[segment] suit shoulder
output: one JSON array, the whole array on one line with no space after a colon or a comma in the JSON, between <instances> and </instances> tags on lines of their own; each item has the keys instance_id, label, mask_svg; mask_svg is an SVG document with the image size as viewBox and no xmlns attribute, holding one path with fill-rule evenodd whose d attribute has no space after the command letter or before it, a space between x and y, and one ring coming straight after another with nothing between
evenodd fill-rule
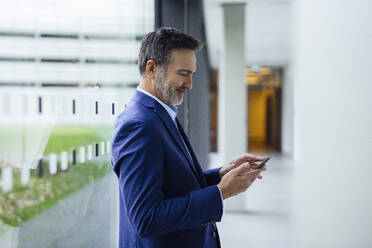
<instances>
[{"instance_id":1,"label":"suit shoulder","mask_svg":"<svg viewBox=\"0 0 372 248\"><path fill-rule=\"evenodd\" d=\"M162 143L161 136L157 135L159 128L159 120L156 120L157 116L153 114L152 115L153 111L145 111L137 109L132 109L128 106L127 108L116 121L113 135L112 140L112 162L116 171L118 168L117 166L122 157L123 157L127 154L136 151L142 151L148 149L150 146L152 150L155 148L162 148Z\"/></svg>"},{"instance_id":2,"label":"suit shoulder","mask_svg":"<svg viewBox=\"0 0 372 248\"><path fill-rule=\"evenodd\" d=\"M137 102L131 102L127 107L118 117L115 122L115 127L121 125L132 124L137 123L141 123L144 125L146 125L150 123L153 123L159 120L159 118L153 110L154 109L148 108Z\"/></svg>"},{"instance_id":3,"label":"suit shoulder","mask_svg":"<svg viewBox=\"0 0 372 248\"><path fill-rule=\"evenodd\" d=\"M158 129L162 127L159 126L161 119L156 115L152 109L149 109L139 104L135 105L130 105L120 114L115 123L114 133L113 138L114 143L118 136L125 136L130 133L136 133L139 135L146 135L150 137L154 135Z\"/></svg>"}]
</instances>

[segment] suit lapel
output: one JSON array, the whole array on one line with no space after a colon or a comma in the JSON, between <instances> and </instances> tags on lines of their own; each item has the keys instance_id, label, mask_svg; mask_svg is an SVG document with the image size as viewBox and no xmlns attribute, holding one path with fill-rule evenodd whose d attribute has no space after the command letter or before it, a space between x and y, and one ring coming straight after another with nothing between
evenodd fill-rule
<instances>
[{"instance_id":1,"label":"suit lapel","mask_svg":"<svg viewBox=\"0 0 372 248\"><path fill-rule=\"evenodd\" d=\"M171 135L176 142L178 146L182 151L186 158L193 173L201 186L203 185L198 174L198 172L193 163L192 159L187 151L185 146L177 129L171 118L164 108L159 104L155 102L155 111L160 117L162 119Z\"/></svg>"},{"instance_id":2,"label":"suit lapel","mask_svg":"<svg viewBox=\"0 0 372 248\"><path fill-rule=\"evenodd\" d=\"M187 158L190 163L191 161L183 145L177 130L173 122L170 117L166 111L162 106L156 104L155 107L155 111L165 124L168 130L171 134L173 138L176 142L178 146L182 151Z\"/></svg>"},{"instance_id":3,"label":"suit lapel","mask_svg":"<svg viewBox=\"0 0 372 248\"><path fill-rule=\"evenodd\" d=\"M200 165L198 161L191 145L187 136L177 118L176 119L176 123L177 121L178 128L187 148L188 149L193 160L193 164L197 172L198 177L201 184L202 185L206 186L207 184L205 180L202 179L204 179L203 172Z\"/></svg>"}]
</instances>

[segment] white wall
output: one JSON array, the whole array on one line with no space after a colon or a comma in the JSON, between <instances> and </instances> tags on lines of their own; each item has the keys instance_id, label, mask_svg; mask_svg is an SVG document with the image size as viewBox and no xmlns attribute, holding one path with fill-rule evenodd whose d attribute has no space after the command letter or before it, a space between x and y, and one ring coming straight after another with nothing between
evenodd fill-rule
<instances>
[{"instance_id":1,"label":"white wall","mask_svg":"<svg viewBox=\"0 0 372 248\"><path fill-rule=\"evenodd\" d=\"M333 0L325 2L321 0L297 0L295 10L295 43L294 63L295 129L294 148L295 170L295 213L294 217L297 242L295 247L340 248L345 247L372 247L372 165L370 157L372 146L372 96L371 71L372 65L372 30L370 26L372 19L371 13L372 5L370 1L347 1Z\"/></svg>"}]
</instances>

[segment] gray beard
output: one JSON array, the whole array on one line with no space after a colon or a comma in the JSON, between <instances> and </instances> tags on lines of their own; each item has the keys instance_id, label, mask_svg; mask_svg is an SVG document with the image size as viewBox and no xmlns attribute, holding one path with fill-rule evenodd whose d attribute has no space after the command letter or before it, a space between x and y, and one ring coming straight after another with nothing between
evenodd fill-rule
<instances>
[{"instance_id":1,"label":"gray beard","mask_svg":"<svg viewBox=\"0 0 372 248\"><path fill-rule=\"evenodd\" d=\"M155 80L155 87L157 91L158 92L159 92L162 97L167 101L169 105L178 105L182 104L183 100L183 98L182 96L180 100L177 94L177 89L171 86L169 80L166 80L165 77L165 72L161 71L160 70L159 75Z\"/></svg>"}]
</instances>

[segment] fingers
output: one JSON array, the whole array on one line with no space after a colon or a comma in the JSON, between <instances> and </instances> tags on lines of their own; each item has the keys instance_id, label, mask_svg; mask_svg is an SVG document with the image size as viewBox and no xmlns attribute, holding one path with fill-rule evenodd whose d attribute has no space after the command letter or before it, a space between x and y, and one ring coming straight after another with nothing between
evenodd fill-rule
<instances>
[{"instance_id":1,"label":"fingers","mask_svg":"<svg viewBox=\"0 0 372 248\"><path fill-rule=\"evenodd\" d=\"M262 176L259 174L266 168L262 167L261 169L251 170L251 165L247 162L242 164L238 167L233 169L224 176L221 181L218 185L220 187L224 200L230 197L238 194L245 191L254 183L257 178L262 180Z\"/></svg>"},{"instance_id":2,"label":"fingers","mask_svg":"<svg viewBox=\"0 0 372 248\"><path fill-rule=\"evenodd\" d=\"M246 162L247 162L245 158L242 156L241 156L237 158L232 161L231 163L235 168Z\"/></svg>"},{"instance_id":3,"label":"fingers","mask_svg":"<svg viewBox=\"0 0 372 248\"><path fill-rule=\"evenodd\" d=\"M240 177L239 181L240 180L245 181L253 181L257 178L262 179L262 177L260 174L261 172L266 170L266 166L261 167L263 168L252 170L252 166L251 164L247 162L242 164L238 167L231 170L229 173L233 177Z\"/></svg>"},{"instance_id":4,"label":"fingers","mask_svg":"<svg viewBox=\"0 0 372 248\"><path fill-rule=\"evenodd\" d=\"M248 170L250 171L237 175L240 176L245 177L245 179L244 180L255 177L258 177L256 176L260 173L259 170Z\"/></svg>"},{"instance_id":5,"label":"fingers","mask_svg":"<svg viewBox=\"0 0 372 248\"><path fill-rule=\"evenodd\" d=\"M237 175L239 175L249 171L251 167L250 167L249 163L244 163L242 164L238 167L237 167L232 170L231 169L232 174Z\"/></svg>"},{"instance_id":6,"label":"fingers","mask_svg":"<svg viewBox=\"0 0 372 248\"><path fill-rule=\"evenodd\" d=\"M265 165L262 167L261 168L252 170L253 168L257 166L257 163L246 163L249 165L246 167L250 168L248 170L244 170L243 173L243 174L247 174L247 172L255 171L260 172L268 170L266 169L266 165Z\"/></svg>"},{"instance_id":7,"label":"fingers","mask_svg":"<svg viewBox=\"0 0 372 248\"><path fill-rule=\"evenodd\" d=\"M263 168L258 169L259 173L257 176L258 179L262 179L263 178L261 174L259 174L263 171L266 171L266 166L261 167Z\"/></svg>"},{"instance_id":8,"label":"fingers","mask_svg":"<svg viewBox=\"0 0 372 248\"><path fill-rule=\"evenodd\" d=\"M252 154L246 153L242 155L234 160L234 164L239 164L239 165L246 162L259 162L265 160L265 157L257 156L256 156Z\"/></svg>"},{"instance_id":9,"label":"fingers","mask_svg":"<svg viewBox=\"0 0 372 248\"><path fill-rule=\"evenodd\" d=\"M255 162L261 161L265 160L265 157L258 156L251 154L248 153L244 154L244 155L248 161Z\"/></svg>"},{"instance_id":10,"label":"fingers","mask_svg":"<svg viewBox=\"0 0 372 248\"><path fill-rule=\"evenodd\" d=\"M255 167L260 163L257 162L247 162L251 165L250 166L251 169Z\"/></svg>"}]
</instances>

